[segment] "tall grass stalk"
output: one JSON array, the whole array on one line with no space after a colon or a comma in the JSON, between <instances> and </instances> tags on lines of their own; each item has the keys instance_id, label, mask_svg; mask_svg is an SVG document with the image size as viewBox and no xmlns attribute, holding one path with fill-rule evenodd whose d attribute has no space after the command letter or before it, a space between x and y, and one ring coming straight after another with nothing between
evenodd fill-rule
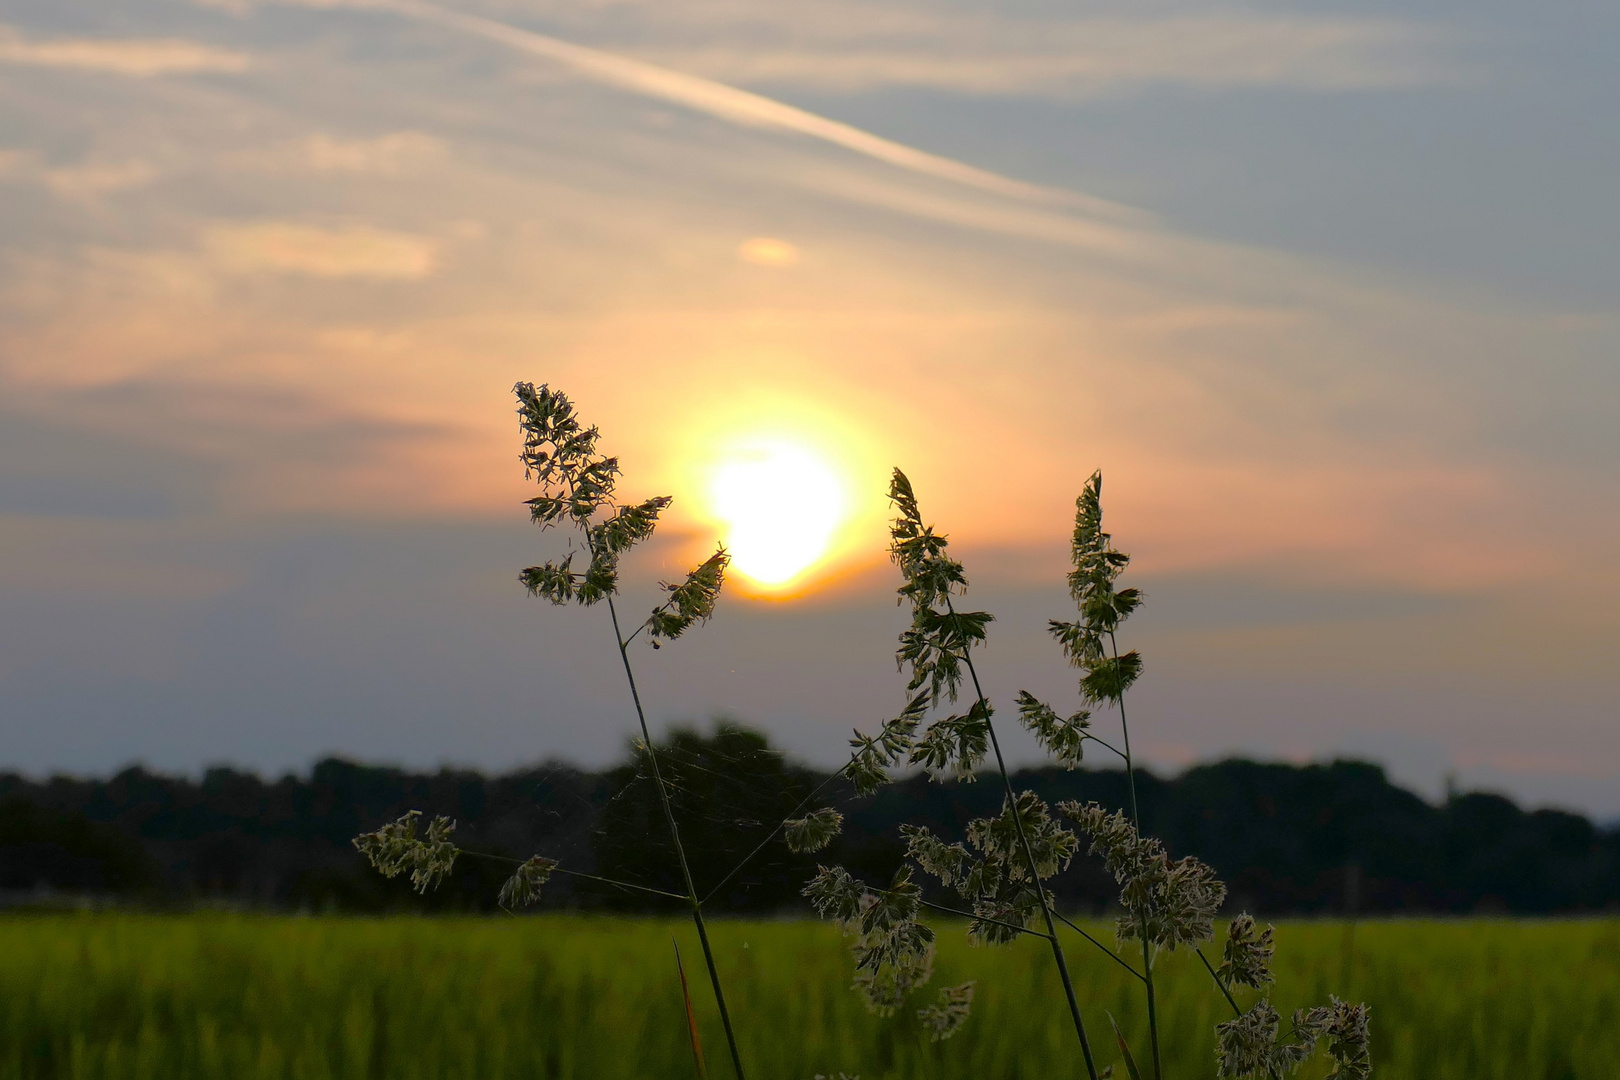
<instances>
[{"instance_id":1,"label":"tall grass stalk","mask_svg":"<svg viewBox=\"0 0 1620 1080\"><path fill-rule=\"evenodd\" d=\"M1040 905L1047 936L1064 991L1066 1001L1082 1052L1084 1065L1091 1080L1097 1080L1098 1072L1063 949L1057 934L1050 898L1042 888L1039 892ZM990 713L990 705L983 692L970 650L964 651L963 658L967 666L979 707L986 717L985 726L1008 803L1013 804L1017 799ZM1013 815L1018 828L1018 837L1032 880L1040 880L1039 869L1021 816ZM956 613L947 596L947 608L954 620Z\"/></svg>"},{"instance_id":2,"label":"tall grass stalk","mask_svg":"<svg viewBox=\"0 0 1620 1080\"><path fill-rule=\"evenodd\" d=\"M667 599L626 636L615 605L621 558L637 544L649 538L672 499L662 495L631 505L615 498L620 472L618 459L598 454L599 429L581 423L569 398L561 392L520 382L515 387L525 475L539 484L542 494L527 501L532 521L544 531L563 523L574 527L588 564L580 571L572 563L580 551L571 545L566 557L522 570L520 581L530 593L558 605L606 602L618 653L635 710L644 750L685 886L684 900L695 925L737 1080L747 1080L699 896L646 717L629 652L630 643L645 630L654 649L712 616L729 560L723 547L692 571L681 584L664 584ZM449 840L456 825L444 817L433 821L424 839L416 838L417 811L411 811L394 823L355 839L356 847L388 877L410 872L414 886L424 892L450 871L458 854L485 855L460 849ZM521 863L499 892L502 906L513 907L534 903L552 873L562 870L554 859L538 855ZM618 887L666 896L670 894L628 882L582 874Z\"/></svg>"},{"instance_id":3,"label":"tall grass stalk","mask_svg":"<svg viewBox=\"0 0 1620 1080\"><path fill-rule=\"evenodd\" d=\"M1145 921L1140 923L1143 962L1142 977L1145 994L1154 1078L1158 1080L1162 1077L1162 1058L1158 1028L1153 958ZM1141 829L1141 817L1137 795L1134 762L1131 749L1130 731L1122 691L1116 700L1120 718L1123 754L1132 824L1140 835ZM1114 664L1119 667L1119 654L1116 634L1110 630L1109 639ZM1098 473L1096 486L1100 495L1101 479Z\"/></svg>"},{"instance_id":4,"label":"tall grass stalk","mask_svg":"<svg viewBox=\"0 0 1620 1080\"><path fill-rule=\"evenodd\" d=\"M617 646L634 704L653 779L681 870L691 914L698 934L737 1079L744 1080L744 1072L723 990L702 912L702 905L693 880L668 791L659 768L657 750L649 729L629 657L628 644L622 633L613 601L610 595L607 601Z\"/></svg>"}]
</instances>

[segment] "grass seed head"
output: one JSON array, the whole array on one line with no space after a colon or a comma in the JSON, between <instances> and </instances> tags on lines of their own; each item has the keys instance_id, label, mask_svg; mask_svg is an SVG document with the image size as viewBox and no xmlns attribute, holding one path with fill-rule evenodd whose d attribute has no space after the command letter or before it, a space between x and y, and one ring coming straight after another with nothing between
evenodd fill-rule
<instances>
[{"instance_id":1,"label":"grass seed head","mask_svg":"<svg viewBox=\"0 0 1620 1080\"><path fill-rule=\"evenodd\" d=\"M536 855L526 861L508 878L499 891L498 902L503 908L512 909L529 905L538 901L543 887L558 864L556 860Z\"/></svg>"},{"instance_id":2,"label":"grass seed head","mask_svg":"<svg viewBox=\"0 0 1620 1080\"><path fill-rule=\"evenodd\" d=\"M1241 913L1230 922L1224 947L1223 961L1216 974L1223 984L1260 988L1273 981L1271 963L1274 953L1274 928L1268 925L1262 932L1255 933L1255 920L1248 913Z\"/></svg>"},{"instance_id":3,"label":"grass seed head","mask_svg":"<svg viewBox=\"0 0 1620 1080\"><path fill-rule=\"evenodd\" d=\"M970 981L957 986L942 988L938 1002L918 1010L917 1017L929 1034L930 1041L937 1042L950 1038L966 1021L970 1013L976 982Z\"/></svg>"},{"instance_id":4,"label":"grass seed head","mask_svg":"<svg viewBox=\"0 0 1620 1080\"><path fill-rule=\"evenodd\" d=\"M409 871L414 889L424 894L450 872L459 851L449 839L455 828L455 822L441 815L431 822L424 837L419 839L416 835L417 822L422 816L419 810L411 810L392 823L383 826L376 831L355 837L352 843L380 873L392 878Z\"/></svg>"},{"instance_id":5,"label":"grass seed head","mask_svg":"<svg viewBox=\"0 0 1620 1080\"><path fill-rule=\"evenodd\" d=\"M797 853L813 853L827 847L839 834L842 828L843 816L831 808L821 808L800 819L792 819L785 822L784 834L788 848Z\"/></svg>"}]
</instances>

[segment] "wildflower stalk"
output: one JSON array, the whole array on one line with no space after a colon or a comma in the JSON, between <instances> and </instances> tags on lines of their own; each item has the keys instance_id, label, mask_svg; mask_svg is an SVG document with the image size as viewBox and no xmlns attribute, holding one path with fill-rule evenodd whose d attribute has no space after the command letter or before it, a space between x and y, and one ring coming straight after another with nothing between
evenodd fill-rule
<instances>
[{"instance_id":1,"label":"wildflower stalk","mask_svg":"<svg viewBox=\"0 0 1620 1080\"><path fill-rule=\"evenodd\" d=\"M970 650L964 646L963 655L980 709L984 711L986 728L1009 804L1015 808L1012 815L1047 929L1046 935L1050 944L1082 1051L1083 1058L1090 1080L1098 1080L1098 1073L1063 949L1057 935L1052 909L1025 829L1022 815L1016 811L1018 797L1012 786L990 713L989 704L982 690ZM946 606L953 619L958 619L954 608L947 595Z\"/></svg>"},{"instance_id":2,"label":"wildflower stalk","mask_svg":"<svg viewBox=\"0 0 1620 1080\"><path fill-rule=\"evenodd\" d=\"M611 594L607 601L616 642L635 707L654 782L687 890L686 896L699 938L737 1079L746 1079L711 945L708 936L699 900L668 792L661 775L655 746L652 739L628 654L628 643L622 633Z\"/></svg>"}]
</instances>

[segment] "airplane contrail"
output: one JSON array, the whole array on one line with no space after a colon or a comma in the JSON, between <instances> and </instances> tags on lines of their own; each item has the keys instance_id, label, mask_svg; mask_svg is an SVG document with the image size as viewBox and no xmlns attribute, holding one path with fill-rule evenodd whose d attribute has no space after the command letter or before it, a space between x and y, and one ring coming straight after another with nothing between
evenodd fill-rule
<instances>
[{"instance_id":1,"label":"airplane contrail","mask_svg":"<svg viewBox=\"0 0 1620 1080\"><path fill-rule=\"evenodd\" d=\"M435 23L561 63L586 77L636 93L674 103L742 125L785 130L818 139L910 171L1022 201L1068 206L1112 219L1143 217L1140 211L1075 192L1024 182L896 142L841 122L736 87L544 35L481 16L459 12L418 0L317 0L318 6L344 6L391 12L414 19Z\"/></svg>"}]
</instances>

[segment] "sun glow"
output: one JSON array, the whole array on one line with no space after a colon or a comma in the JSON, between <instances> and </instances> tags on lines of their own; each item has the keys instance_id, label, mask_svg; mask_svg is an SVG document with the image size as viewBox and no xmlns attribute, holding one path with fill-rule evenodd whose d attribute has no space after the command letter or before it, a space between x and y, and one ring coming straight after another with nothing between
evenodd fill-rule
<instances>
[{"instance_id":1,"label":"sun glow","mask_svg":"<svg viewBox=\"0 0 1620 1080\"><path fill-rule=\"evenodd\" d=\"M784 440L761 440L740 445L723 457L713 473L710 488L713 510L725 528L724 541L732 557L733 568L756 583L772 589L786 586L822 560L831 549L835 535L849 514L850 504L844 481L832 464L804 445Z\"/></svg>"}]
</instances>

